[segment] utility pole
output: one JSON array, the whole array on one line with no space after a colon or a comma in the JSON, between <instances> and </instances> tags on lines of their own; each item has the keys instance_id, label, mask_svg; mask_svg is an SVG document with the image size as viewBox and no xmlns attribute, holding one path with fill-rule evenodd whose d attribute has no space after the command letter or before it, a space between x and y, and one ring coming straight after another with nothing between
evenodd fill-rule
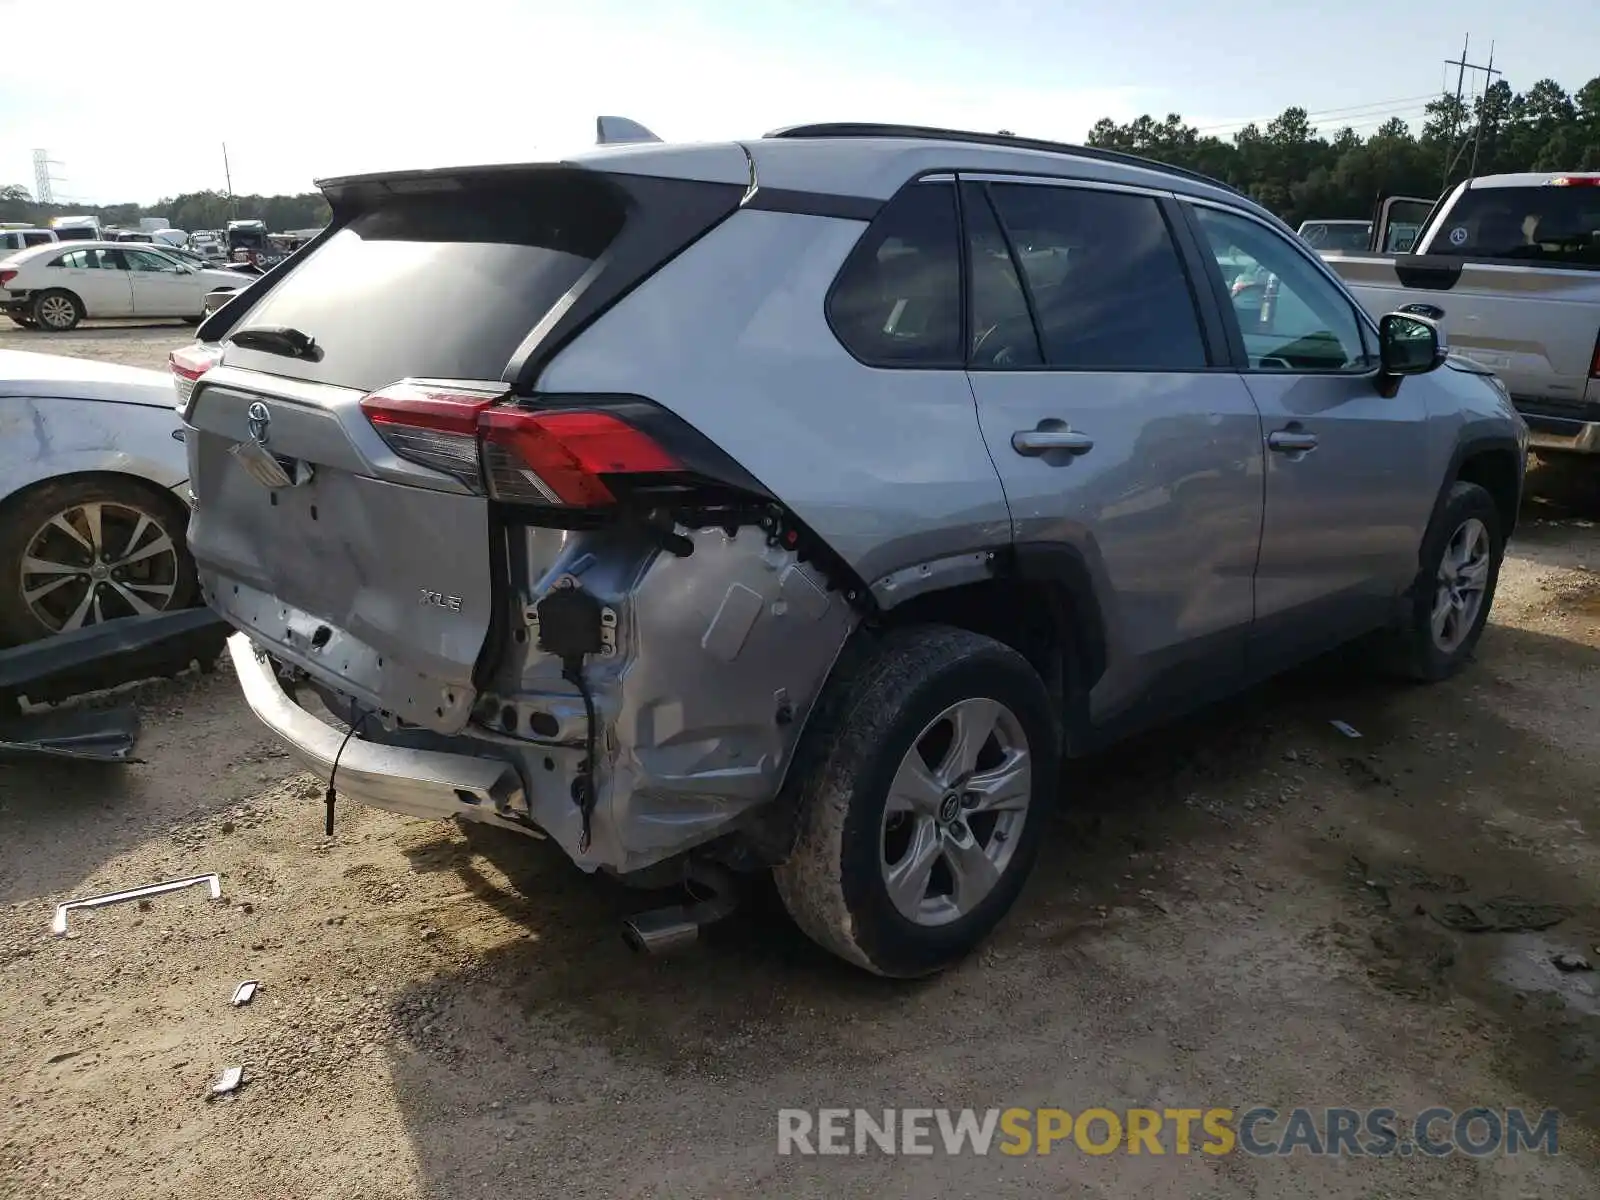
<instances>
[{"instance_id":1,"label":"utility pole","mask_svg":"<svg viewBox=\"0 0 1600 1200\"><path fill-rule=\"evenodd\" d=\"M230 219L236 216L234 196L231 181L231 174L225 141L222 146L228 207L228 214Z\"/></svg>"},{"instance_id":2,"label":"utility pole","mask_svg":"<svg viewBox=\"0 0 1600 1200\"><path fill-rule=\"evenodd\" d=\"M1477 65L1468 61L1468 51L1470 44L1470 33L1465 38L1460 60L1446 60L1446 65L1456 65L1458 69L1458 80L1447 144L1451 148L1447 158L1440 191L1448 190L1451 177L1466 147L1465 139L1458 147L1455 143L1458 127L1456 118L1462 107L1465 74L1466 70L1485 73L1485 90L1501 72L1494 70L1492 66L1493 42L1491 48L1490 62L1486 65ZM1481 131L1481 119L1474 134L1474 168L1476 160L1476 152Z\"/></svg>"},{"instance_id":3,"label":"utility pole","mask_svg":"<svg viewBox=\"0 0 1600 1200\"><path fill-rule=\"evenodd\" d=\"M1472 155L1468 174L1469 178L1475 176L1487 103L1487 92L1493 84L1494 76L1501 73L1493 69L1494 44L1492 41L1486 72L1486 79L1483 97L1480 102L1480 109L1474 125L1474 131Z\"/></svg>"}]
</instances>

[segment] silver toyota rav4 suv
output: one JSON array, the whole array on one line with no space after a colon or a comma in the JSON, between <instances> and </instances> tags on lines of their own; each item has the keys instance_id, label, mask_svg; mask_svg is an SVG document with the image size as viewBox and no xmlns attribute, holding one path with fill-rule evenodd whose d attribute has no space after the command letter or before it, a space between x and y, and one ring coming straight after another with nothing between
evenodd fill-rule
<instances>
[{"instance_id":1,"label":"silver toyota rav4 suv","mask_svg":"<svg viewBox=\"0 0 1600 1200\"><path fill-rule=\"evenodd\" d=\"M740 874L768 870L799 927L833 953L885 976L935 972L981 941L1014 902L1038 852L1063 761L1360 637L1409 677L1437 681L1461 667L1483 630L1522 487L1526 431L1494 376L1448 355L1433 324L1399 312L1374 323L1293 231L1248 199L1205 178L1125 155L1010 137L896 126L797 127L738 144L602 146L560 162L369 175L323 183L334 217L317 241L204 322L198 343L173 355L196 502L189 535L208 601L238 629L230 654L250 707L327 786L329 828L336 797L416 816L463 818L554 840L577 865L649 886L688 881L699 900L635 918L630 939L649 947L690 939ZM1266 283L1233 296L1241 272Z\"/></svg>"}]
</instances>

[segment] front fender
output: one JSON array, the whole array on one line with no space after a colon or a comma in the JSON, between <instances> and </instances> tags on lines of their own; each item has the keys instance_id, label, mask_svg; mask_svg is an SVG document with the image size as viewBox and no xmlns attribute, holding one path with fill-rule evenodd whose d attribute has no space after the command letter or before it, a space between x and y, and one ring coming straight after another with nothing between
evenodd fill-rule
<instances>
[{"instance_id":1,"label":"front fender","mask_svg":"<svg viewBox=\"0 0 1600 1200\"><path fill-rule=\"evenodd\" d=\"M175 409L93 401L52 398L0 397L0 501L38 482L63 475L102 472L134 476L176 493L186 481L188 473L184 447L172 434L180 426Z\"/></svg>"}]
</instances>

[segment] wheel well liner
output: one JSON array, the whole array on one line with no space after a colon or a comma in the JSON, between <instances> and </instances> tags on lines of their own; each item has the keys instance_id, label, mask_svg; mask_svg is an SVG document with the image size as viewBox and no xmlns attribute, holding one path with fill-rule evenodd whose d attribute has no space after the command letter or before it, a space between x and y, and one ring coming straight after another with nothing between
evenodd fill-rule
<instances>
[{"instance_id":1,"label":"wheel well liner","mask_svg":"<svg viewBox=\"0 0 1600 1200\"><path fill-rule=\"evenodd\" d=\"M0 497L0 512L39 490L51 486L97 480L113 483L125 483L137 486L159 502L167 506L185 526L189 515L185 505L167 488L141 475L108 470L84 470L53 475L32 481L5 495Z\"/></svg>"},{"instance_id":2,"label":"wheel well liner","mask_svg":"<svg viewBox=\"0 0 1600 1200\"><path fill-rule=\"evenodd\" d=\"M1483 487L1493 497L1502 520L1502 534L1508 538L1516 526L1520 497L1520 474L1517 461L1518 451L1514 445L1504 446L1486 444L1472 450L1457 463L1451 479L1477 484Z\"/></svg>"}]
</instances>

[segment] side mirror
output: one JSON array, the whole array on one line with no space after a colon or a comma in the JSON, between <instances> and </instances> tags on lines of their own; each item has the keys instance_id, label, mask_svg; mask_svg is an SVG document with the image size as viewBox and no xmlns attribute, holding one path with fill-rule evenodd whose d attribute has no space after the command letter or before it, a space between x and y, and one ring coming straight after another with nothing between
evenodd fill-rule
<instances>
[{"instance_id":1,"label":"side mirror","mask_svg":"<svg viewBox=\"0 0 1600 1200\"><path fill-rule=\"evenodd\" d=\"M1391 378L1428 373L1442 365L1447 357L1447 350L1442 332L1433 321L1413 314L1394 312L1382 317L1379 322L1379 331L1381 374Z\"/></svg>"}]
</instances>

